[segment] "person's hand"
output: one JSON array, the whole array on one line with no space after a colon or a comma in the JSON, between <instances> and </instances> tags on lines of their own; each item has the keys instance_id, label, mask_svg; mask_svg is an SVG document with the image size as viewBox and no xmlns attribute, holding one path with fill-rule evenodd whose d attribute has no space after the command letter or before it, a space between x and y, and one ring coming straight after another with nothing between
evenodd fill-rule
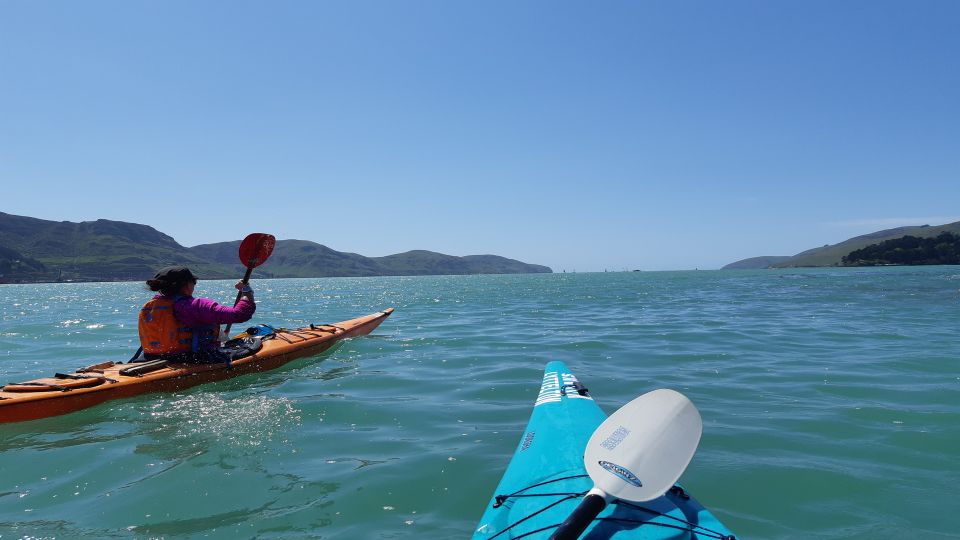
<instances>
[{"instance_id":1,"label":"person's hand","mask_svg":"<svg viewBox=\"0 0 960 540\"><path fill-rule=\"evenodd\" d=\"M242 294L242 296L245 296L252 300L254 299L253 291L249 284L242 282L244 281L239 281L234 287L239 290Z\"/></svg>"}]
</instances>

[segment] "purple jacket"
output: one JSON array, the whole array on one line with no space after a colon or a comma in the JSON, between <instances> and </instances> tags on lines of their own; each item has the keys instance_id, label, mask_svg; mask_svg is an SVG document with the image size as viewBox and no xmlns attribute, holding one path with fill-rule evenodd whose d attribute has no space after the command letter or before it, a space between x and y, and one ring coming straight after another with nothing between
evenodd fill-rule
<instances>
[{"instance_id":1,"label":"purple jacket","mask_svg":"<svg viewBox=\"0 0 960 540\"><path fill-rule=\"evenodd\" d=\"M256 310L256 304L246 297L242 297L236 307L229 307L221 305L214 301L206 298L184 297L174 303L174 315L184 326L195 327L213 324L229 324L246 322L251 319Z\"/></svg>"}]
</instances>

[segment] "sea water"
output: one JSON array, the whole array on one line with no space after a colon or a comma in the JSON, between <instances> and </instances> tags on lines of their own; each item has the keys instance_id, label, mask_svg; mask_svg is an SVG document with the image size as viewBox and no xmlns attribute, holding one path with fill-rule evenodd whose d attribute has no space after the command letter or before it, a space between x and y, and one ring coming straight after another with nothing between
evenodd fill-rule
<instances>
[{"instance_id":1,"label":"sea water","mask_svg":"<svg viewBox=\"0 0 960 540\"><path fill-rule=\"evenodd\" d=\"M0 538L231 538L444 539L469 538L524 430L547 360L565 360L608 414L641 393L663 386L684 392L698 406L705 424L699 450L680 481L741 538L960 538L960 267L599 273L581 274L255 280L258 308L254 321L289 327L334 322L392 307L397 311L370 336L349 340L329 352L271 371L167 394L141 396L50 419L0 425ZM0 285L0 383L22 381L108 360L126 360L137 347L136 311L151 295L138 283ZM196 294L229 302L233 297L232 281L199 282Z\"/></svg>"}]
</instances>

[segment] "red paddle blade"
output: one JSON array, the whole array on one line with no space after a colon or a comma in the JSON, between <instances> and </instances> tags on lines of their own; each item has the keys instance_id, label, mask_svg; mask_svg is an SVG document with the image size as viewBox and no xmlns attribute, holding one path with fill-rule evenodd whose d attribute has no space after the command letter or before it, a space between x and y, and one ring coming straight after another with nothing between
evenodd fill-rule
<instances>
[{"instance_id":1,"label":"red paddle blade","mask_svg":"<svg viewBox=\"0 0 960 540\"><path fill-rule=\"evenodd\" d=\"M273 235L262 233L252 233L245 238L242 242L239 249L239 259L244 266L251 269L261 265L270 257L275 246L276 241Z\"/></svg>"}]
</instances>

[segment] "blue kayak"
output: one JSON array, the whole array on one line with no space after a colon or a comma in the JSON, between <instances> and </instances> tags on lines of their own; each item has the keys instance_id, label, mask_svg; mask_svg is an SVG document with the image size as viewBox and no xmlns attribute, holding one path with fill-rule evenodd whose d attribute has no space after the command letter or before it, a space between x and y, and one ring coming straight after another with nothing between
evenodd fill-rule
<instances>
[{"instance_id":1,"label":"blue kayak","mask_svg":"<svg viewBox=\"0 0 960 540\"><path fill-rule=\"evenodd\" d=\"M570 514L593 484L585 469L583 459L586 446L593 432L607 417L585 388L561 361L547 363L541 388L525 432L473 536L474 540L511 539L547 539ZM734 539L733 533L678 485L659 498L643 503L616 501L603 510L580 537L584 539Z\"/></svg>"}]
</instances>

